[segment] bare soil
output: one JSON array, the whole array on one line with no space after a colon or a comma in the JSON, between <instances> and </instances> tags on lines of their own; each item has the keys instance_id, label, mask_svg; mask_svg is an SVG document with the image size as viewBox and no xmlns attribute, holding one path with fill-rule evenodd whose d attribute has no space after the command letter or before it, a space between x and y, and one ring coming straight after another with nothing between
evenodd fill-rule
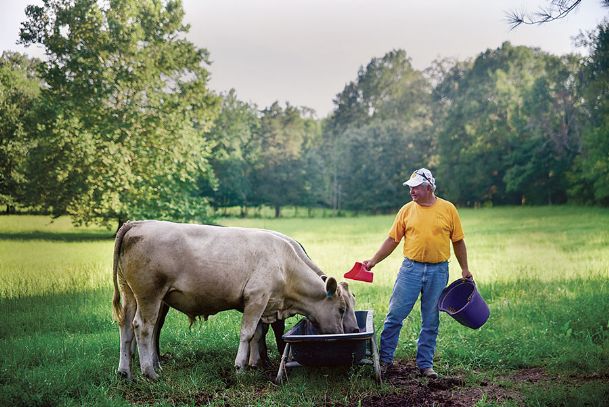
<instances>
[{"instance_id":1,"label":"bare soil","mask_svg":"<svg viewBox=\"0 0 609 407\"><path fill-rule=\"evenodd\" d=\"M473 406L484 397L487 402L503 403L509 401L522 405L522 398L518 392L498 384L483 382L476 384L466 384L464 379L461 375L447 376L442 376L437 379L429 379L421 377L418 370L413 362L397 362L387 373L384 378L385 382L394 386L398 389L396 393L387 395L371 396L362 400L362 406L382 406L386 407L397 406Z\"/></svg>"},{"instance_id":2,"label":"bare soil","mask_svg":"<svg viewBox=\"0 0 609 407\"><path fill-rule=\"evenodd\" d=\"M588 382L609 383L609 377L596 373L585 376L556 376L550 375L542 368L530 368L518 370L507 376L495 378L492 383L486 381L466 383L463 375L442 376L437 379L429 379L421 377L414 363L409 361L402 361L396 363L387 373L384 378L385 382L394 386L397 390L392 394L368 397L362 400L362 406L372 407L377 406L453 406L466 407L473 406L482 399L489 403L495 403L499 404L508 402L521 406L526 405L519 390L521 384L526 385L562 384L577 387Z\"/></svg>"}]
</instances>

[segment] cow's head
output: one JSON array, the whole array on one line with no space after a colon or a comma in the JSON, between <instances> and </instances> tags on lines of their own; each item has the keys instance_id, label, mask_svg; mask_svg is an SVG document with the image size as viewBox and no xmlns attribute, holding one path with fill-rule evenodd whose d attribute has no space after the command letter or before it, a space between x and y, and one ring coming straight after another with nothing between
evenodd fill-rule
<instances>
[{"instance_id":1,"label":"cow's head","mask_svg":"<svg viewBox=\"0 0 609 407\"><path fill-rule=\"evenodd\" d=\"M355 298L349 290L347 283L343 282L339 284L333 277L325 278L326 297L322 300L318 311L311 321L320 334L351 333L359 332L359 328L357 322L355 314Z\"/></svg>"}]
</instances>

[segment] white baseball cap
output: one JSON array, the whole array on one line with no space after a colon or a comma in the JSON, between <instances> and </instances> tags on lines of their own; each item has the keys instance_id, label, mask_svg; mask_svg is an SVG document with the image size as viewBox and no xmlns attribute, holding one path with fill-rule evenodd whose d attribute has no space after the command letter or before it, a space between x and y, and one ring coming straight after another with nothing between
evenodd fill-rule
<instances>
[{"instance_id":1,"label":"white baseball cap","mask_svg":"<svg viewBox=\"0 0 609 407\"><path fill-rule=\"evenodd\" d=\"M423 183L424 182L428 182L435 189L435 180L432 174L427 168L422 168L415 171L411 174L410 179L403 183L404 186L415 187Z\"/></svg>"}]
</instances>

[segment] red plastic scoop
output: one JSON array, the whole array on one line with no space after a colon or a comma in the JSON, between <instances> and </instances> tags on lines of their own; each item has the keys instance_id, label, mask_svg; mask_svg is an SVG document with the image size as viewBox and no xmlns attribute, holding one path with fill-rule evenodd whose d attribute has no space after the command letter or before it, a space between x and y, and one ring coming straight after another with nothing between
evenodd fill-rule
<instances>
[{"instance_id":1,"label":"red plastic scoop","mask_svg":"<svg viewBox=\"0 0 609 407\"><path fill-rule=\"evenodd\" d=\"M367 282L372 282L374 274L366 269L362 263L356 262L351 270L344 275L344 277L349 279Z\"/></svg>"}]
</instances>

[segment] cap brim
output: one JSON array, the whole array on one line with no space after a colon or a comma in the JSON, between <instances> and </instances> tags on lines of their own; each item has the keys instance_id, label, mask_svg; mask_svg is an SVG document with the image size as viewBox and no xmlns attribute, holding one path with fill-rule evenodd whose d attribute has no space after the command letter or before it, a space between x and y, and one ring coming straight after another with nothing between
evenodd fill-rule
<instances>
[{"instance_id":1,"label":"cap brim","mask_svg":"<svg viewBox=\"0 0 609 407\"><path fill-rule=\"evenodd\" d=\"M404 186L415 187L423 183L424 182L417 179L412 179L403 183Z\"/></svg>"}]
</instances>

